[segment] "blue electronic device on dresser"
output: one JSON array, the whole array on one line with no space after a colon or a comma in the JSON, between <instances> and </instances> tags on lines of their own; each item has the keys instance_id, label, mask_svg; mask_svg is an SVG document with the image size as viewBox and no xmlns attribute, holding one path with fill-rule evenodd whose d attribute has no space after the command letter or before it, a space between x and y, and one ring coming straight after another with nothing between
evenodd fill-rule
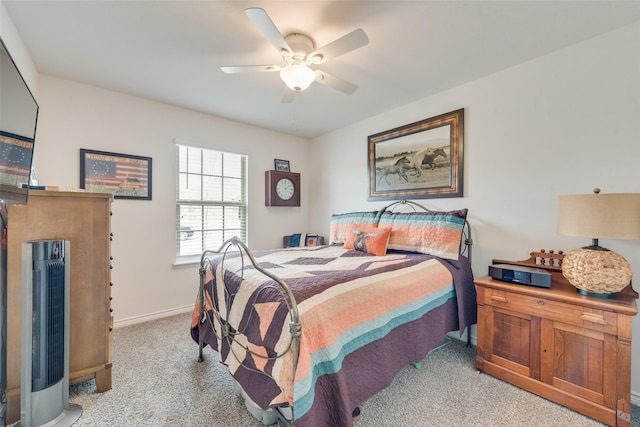
<instances>
[{"instance_id":1,"label":"blue electronic device on dresser","mask_svg":"<svg viewBox=\"0 0 640 427\"><path fill-rule=\"evenodd\" d=\"M507 282L539 287L550 288L552 280L552 275L544 269L504 264L489 265L489 275L495 279Z\"/></svg>"}]
</instances>

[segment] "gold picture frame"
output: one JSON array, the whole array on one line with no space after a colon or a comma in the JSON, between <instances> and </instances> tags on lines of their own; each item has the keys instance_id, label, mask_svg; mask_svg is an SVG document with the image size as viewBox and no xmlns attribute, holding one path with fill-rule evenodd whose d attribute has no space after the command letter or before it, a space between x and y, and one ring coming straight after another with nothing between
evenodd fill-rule
<instances>
[{"instance_id":1,"label":"gold picture frame","mask_svg":"<svg viewBox=\"0 0 640 427\"><path fill-rule=\"evenodd\" d=\"M453 111L393 129L368 136L368 158L369 200L393 200L421 198L463 197L463 187L464 108Z\"/></svg>"}]
</instances>

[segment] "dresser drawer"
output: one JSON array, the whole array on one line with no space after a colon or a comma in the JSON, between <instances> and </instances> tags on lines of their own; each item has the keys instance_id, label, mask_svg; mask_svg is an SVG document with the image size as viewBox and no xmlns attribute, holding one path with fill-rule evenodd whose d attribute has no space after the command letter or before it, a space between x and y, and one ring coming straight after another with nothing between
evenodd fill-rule
<instances>
[{"instance_id":1,"label":"dresser drawer","mask_svg":"<svg viewBox=\"0 0 640 427\"><path fill-rule=\"evenodd\" d=\"M544 298L518 294L502 290L485 287L484 292L479 293L479 303L509 310L519 313L545 318L611 334L617 334L617 313L564 303Z\"/></svg>"}]
</instances>

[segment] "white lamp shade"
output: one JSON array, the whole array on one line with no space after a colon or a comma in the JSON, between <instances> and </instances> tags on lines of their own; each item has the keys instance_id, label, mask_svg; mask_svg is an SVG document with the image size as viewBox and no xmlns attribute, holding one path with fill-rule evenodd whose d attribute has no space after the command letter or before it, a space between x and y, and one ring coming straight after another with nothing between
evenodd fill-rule
<instances>
[{"instance_id":1,"label":"white lamp shade","mask_svg":"<svg viewBox=\"0 0 640 427\"><path fill-rule=\"evenodd\" d=\"M298 92L302 91L308 88L311 83L315 80L315 72L307 66L300 64L295 64L295 63L283 68L280 72L280 76L287 86L291 89Z\"/></svg>"},{"instance_id":2,"label":"white lamp shade","mask_svg":"<svg viewBox=\"0 0 640 427\"><path fill-rule=\"evenodd\" d=\"M560 195L558 201L558 231L560 235L600 239L640 239L640 193L619 193L617 194L594 194L572 195Z\"/></svg>"}]
</instances>

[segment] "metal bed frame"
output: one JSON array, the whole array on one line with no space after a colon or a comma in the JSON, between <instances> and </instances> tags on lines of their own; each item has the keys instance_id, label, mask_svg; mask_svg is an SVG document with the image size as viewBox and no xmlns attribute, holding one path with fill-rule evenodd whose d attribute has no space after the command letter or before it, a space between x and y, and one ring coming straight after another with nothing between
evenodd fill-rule
<instances>
[{"instance_id":1,"label":"metal bed frame","mask_svg":"<svg viewBox=\"0 0 640 427\"><path fill-rule=\"evenodd\" d=\"M200 278L198 297L199 318L201 323L207 322L219 341L226 341L231 349L231 343L235 342L247 352L256 357L265 358L265 356L254 353L247 347L235 340L235 333L231 332L228 324L225 320L229 315L231 305L228 303L232 295L225 294L227 312L224 317L217 311L216 307L212 307L213 319L206 315L205 302L206 268L210 264L211 256L223 255L220 267L224 272L224 261L231 247L237 249L241 260L241 279L243 279L245 254L257 271L272 279L276 283L265 285L263 289L269 288L277 290L281 295L288 308L290 321L289 328L291 335L291 341L283 353L267 358L271 360L283 357L292 348L292 374L294 378L297 368L302 327L300 322L298 308L295 298L289 286L280 278L259 266L255 258L245 243L235 236L225 241L217 250L205 250L201 256L199 272ZM473 243L469 224L466 220L463 226L460 253L471 261L471 250ZM285 406L273 409L279 420L286 426L294 427L295 414L293 406ZM408 206L415 212L421 211L434 212L421 204L407 200L401 200L392 203L381 209L381 213L385 211L391 211L395 208ZM204 360L203 351L204 345L202 332L199 330L199 350L198 363ZM241 367L273 378L267 373L245 366L235 353L231 350ZM467 347L471 346L470 328L467 328ZM287 408L289 414L283 413L283 408ZM218 330L214 324L213 317L218 326Z\"/></svg>"}]
</instances>

